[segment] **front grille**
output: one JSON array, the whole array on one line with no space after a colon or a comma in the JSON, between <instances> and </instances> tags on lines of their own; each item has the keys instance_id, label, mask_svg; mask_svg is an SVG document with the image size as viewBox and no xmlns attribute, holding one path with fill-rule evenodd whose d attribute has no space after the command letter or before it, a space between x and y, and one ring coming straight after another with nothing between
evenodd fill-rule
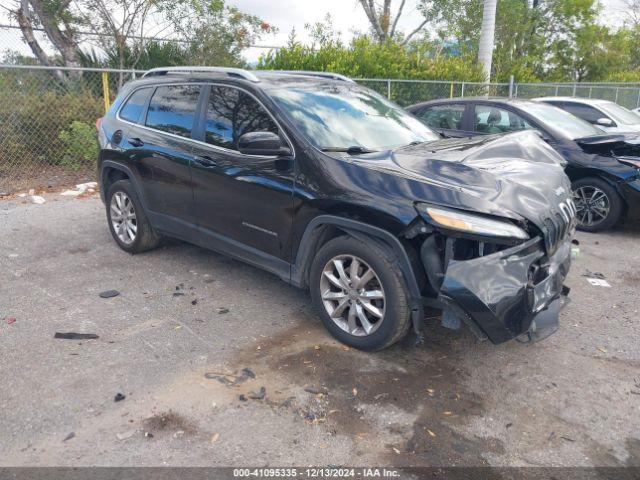
<instances>
[{"instance_id":1,"label":"front grille","mask_svg":"<svg viewBox=\"0 0 640 480\"><path fill-rule=\"evenodd\" d=\"M558 207L548 212L543 221L545 228L544 236L547 253L551 255L555 252L562 241L573 234L577 223L576 216L576 209L572 199L569 198L559 204Z\"/></svg>"}]
</instances>

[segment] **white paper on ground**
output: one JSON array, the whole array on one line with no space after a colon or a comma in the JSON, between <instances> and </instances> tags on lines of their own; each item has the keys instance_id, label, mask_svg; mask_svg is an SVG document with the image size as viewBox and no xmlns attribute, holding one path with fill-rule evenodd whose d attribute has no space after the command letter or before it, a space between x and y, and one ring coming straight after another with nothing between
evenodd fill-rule
<instances>
[{"instance_id":1,"label":"white paper on ground","mask_svg":"<svg viewBox=\"0 0 640 480\"><path fill-rule=\"evenodd\" d=\"M596 286L607 287L611 287L611 286L606 280L594 278L587 278L587 280L591 285Z\"/></svg>"}]
</instances>

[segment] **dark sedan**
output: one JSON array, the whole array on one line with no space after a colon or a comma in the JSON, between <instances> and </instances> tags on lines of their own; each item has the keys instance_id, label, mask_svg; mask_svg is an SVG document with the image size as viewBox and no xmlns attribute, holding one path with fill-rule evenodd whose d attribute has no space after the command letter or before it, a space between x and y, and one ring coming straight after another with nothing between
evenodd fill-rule
<instances>
[{"instance_id":1,"label":"dark sedan","mask_svg":"<svg viewBox=\"0 0 640 480\"><path fill-rule=\"evenodd\" d=\"M561 109L543 103L516 99L484 98L455 98L424 102L406 108L429 126L446 137L462 137L497 134L525 130L538 130L545 141L555 148L567 162L565 170L572 183L574 199L578 211L579 229L592 232L604 230L611 227L623 218L637 219L640 215L640 137L632 134L621 134L611 135Z\"/></svg>"}]
</instances>

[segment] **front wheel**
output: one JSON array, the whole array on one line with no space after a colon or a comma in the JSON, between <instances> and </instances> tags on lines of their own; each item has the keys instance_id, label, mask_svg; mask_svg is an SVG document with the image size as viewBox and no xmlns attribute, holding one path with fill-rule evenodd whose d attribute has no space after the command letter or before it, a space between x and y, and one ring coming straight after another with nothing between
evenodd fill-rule
<instances>
[{"instance_id":1,"label":"front wheel","mask_svg":"<svg viewBox=\"0 0 640 480\"><path fill-rule=\"evenodd\" d=\"M572 186L573 194L573 198L577 211L578 229L583 231L592 232L599 232L610 228L620 220L623 210L623 202L619 195L616 191L610 184L603 180L595 177L586 177L573 182Z\"/></svg>"},{"instance_id":2,"label":"front wheel","mask_svg":"<svg viewBox=\"0 0 640 480\"><path fill-rule=\"evenodd\" d=\"M373 242L366 244L354 238L345 236L336 238L326 243L315 256L310 272L310 286L313 302L320 315L324 325L338 340L352 347L364 350L377 350L385 348L400 340L407 332L410 324L410 314L407 289L402 274L389 258L390 254Z\"/></svg>"}]
</instances>

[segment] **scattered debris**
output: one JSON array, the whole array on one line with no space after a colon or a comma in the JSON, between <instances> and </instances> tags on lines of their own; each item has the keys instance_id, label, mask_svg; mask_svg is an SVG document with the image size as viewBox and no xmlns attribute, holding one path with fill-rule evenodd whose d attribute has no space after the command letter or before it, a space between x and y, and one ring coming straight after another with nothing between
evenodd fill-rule
<instances>
[{"instance_id":1,"label":"scattered debris","mask_svg":"<svg viewBox=\"0 0 640 480\"><path fill-rule=\"evenodd\" d=\"M175 432L174 431L173 438L176 439L181 437L185 434L184 430L179 430Z\"/></svg>"},{"instance_id":2,"label":"scattered debris","mask_svg":"<svg viewBox=\"0 0 640 480\"><path fill-rule=\"evenodd\" d=\"M79 340L99 339L99 336L95 334L80 333L70 332L56 332L54 336L55 339Z\"/></svg>"},{"instance_id":3,"label":"scattered debris","mask_svg":"<svg viewBox=\"0 0 640 480\"><path fill-rule=\"evenodd\" d=\"M606 278L605 275L599 272L591 272L591 271L587 269L585 273L582 276L599 279L604 279Z\"/></svg>"},{"instance_id":4,"label":"scattered debris","mask_svg":"<svg viewBox=\"0 0 640 480\"><path fill-rule=\"evenodd\" d=\"M70 432L63 440L63 442L70 440L75 437L75 433L74 432Z\"/></svg>"},{"instance_id":5,"label":"scattered debris","mask_svg":"<svg viewBox=\"0 0 640 480\"><path fill-rule=\"evenodd\" d=\"M6 317L5 320L8 325L10 325L16 323L17 320L16 317Z\"/></svg>"},{"instance_id":6,"label":"scattered debris","mask_svg":"<svg viewBox=\"0 0 640 480\"><path fill-rule=\"evenodd\" d=\"M66 190L59 195L66 196L78 196L84 193L95 193L97 186L97 182L86 182L88 183L77 184L75 190Z\"/></svg>"},{"instance_id":7,"label":"scattered debris","mask_svg":"<svg viewBox=\"0 0 640 480\"><path fill-rule=\"evenodd\" d=\"M327 389L324 387L319 387L311 385L309 385L304 387L304 391L312 394L316 395L320 394L325 395L328 393Z\"/></svg>"},{"instance_id":8,"label":"scattered debris","mask_svg":"<svg viewBox=\"0 0 640 480\"><path fill-rule=\"evenodd\" d=\"M580 244L579 240L578 240L574 238L575 239L572 239L571 243L575 245L579 245Z\"/></svg>"},{"instance_id":9,"label":"scattered debris","mask_svg":"<svg viewBox=\"0 0 640 480\"><path fill-rule=\"evenodd\" d=\"M192 305L196 305L198 302L198 300L196 299L192 300L191 303Z\"/></svg>"},{"instance_id":10,"label":"scattered debris","mask_svg":"<svg viewBox=\"0 0 640 480\"><path fill-rule=\"evenodd\" d=\"M145 432L144 435L145 438L152 438L155 436L150 432Z\"/></svg>"},{"instance_id":11,"label":"scattered debris","mask_svg":"<svg viewBox=\"0 0 640 480\"><path fill-rule=\"evenodd\" d=\"M34 195L30 195L28 198L29 202L35 204L43 204L47 201L42 196Z\"/></svg>"},{"instance_id":12,"label":"scattered debris","mask_svg":"<svg viewBox=\"0 0 640 480\"><path fill-rule=\"evenodd\" d=\"M611 287L611 286L606 280L597 278L587 278L587 280L592 286Z\"/></svg>"},{"instance_id":13,"label":"scattered debris","mask_svg":"<svg viewBox=\"0 0 640 480\"><path fill-rule=\"evenodd\" d=\"M548 439L548 441L550 441L554 440L556 436L555 431L553 431L549 434Z\"/></svg>"},{"instance_id":14,"label":"scattered debris","mask_svg":"<svg viewBox=\"0 0 640 480\"><path fill-rule=\"evenodd\" d=\"M205 278L204 281L204 283L213 283L215 280L212 278Z\"/></svg>"},{"instance_id":15,"label":"scattered debris","mask_svg":"<svg viewBox=\"0 0 640 480\"><path fill-rule=\"evenodd\" d=\"M598 349L597 350L603 353L607 353L607 349L604 347L600 346L596 348Z\"/></svg>"},{"instance_id":16,"label":"scattered debris","mask_svg":"<svg viewBox=\"0 0 640 480\"><path fill-rule=\"evenodd\" d=\"M393 447L393 449L394 453L399 454L401 453L399 449L395 447Z\"/></svg>"},{"instance_id":17,"label":"scattered debris","mask_svg":"<svg viewBox=\"0 0 640 480\"><path fill-rule=\"evenodd\" d=\"M116 290L108 290L100 293L99 296L104 299L115 297L121 294L120 293L120 292Z\"/></svg>"},{"instance_id":18,"label":"scattered debris","mask_svg":"<svg viewBox=\"0 0 640 480\"><path fill-rule=\"evenodd\" d=\"M436 437L436 434L431 430L427 428L426 430L431 437Z\"/></svg>"},{"instance_id":19,"label":"scattered debris","mask_svg":"<svg viewBox=\"0 0 640 480\"><path fill-rule=\"evenodd\" d=\"M247 395L248 398L255 400L262 400L265 398L266 394L266 389L263 385L258 392L252 391L250 391Z\"/></svg>"},{"instance_id":20,"label":"scattered debris","mask_svg":"<svg viewBox=\"0 0 640 480\"><path fill-rule=\"evenodd\" d=\"M229 313L229 309L223 307L218 309L218 314L224 314Z\"/></svg>"},{"instance_id":21,"label":"scattered debris","mask_svg":"<svg viewBox=\"0 0 640 480\"><path fill-rule=\"evenodd\" d=\"M507 429L511 428L513 425L514 424L510 422L506 424L505 427Z\"/></svg>"},{"instance_id":22,"label":"scattered debris","mask_svg":"<svg viewBox=\"0 0 640 480\"><path fill-rule=\"evenodd\" d=\"M560 438L566 441L573 442L575 442L575 440L569 437L563 436L560 437Z\"/></svg>"},{"instance_id":23,"label":"scattered debris","mask_svg":"<svg viewBox=\"0 0 640 480\"><path fill-rule=\"evenodd\" d=\"M211 438L210 443L215 443L219 440L220 436L220 434L216 432L216 433L213 434Z\"/></svg>"},{"instance_id":24,"label":"scattered debris","mask_svg":"<svg viewBox=\"0 0 640 480\"><path fill-rule=\"evenodd\" d=\"M119 402L125 399L126 397L125 395L121 393L117 393L114 398L114 402Z\"/></svg>"},{"instance_id":25,"label":"scattered debris","mask_svg":"<svg viewBox=\"0 0 640 480\"><path fill-rule=\"evenodd\" d=\"M183 296L186 295L182 292L179 292L177 291L173 293L174 298L175 297Z\"/></svg>"},{"instance_id":26,"label":"scattered debris","mask_svg":"<svg viewBox=\"0 0 640 480\"><path fill-rule=\"evenodd\" d=\"M239 401L244 402L248 401L247 400L246 396L244 394L240 394L242 395L239 395Z\"/></svg>"},{"instance_id":27,"label":"scattered debris","mask_svg":"<svg viewBox=\"0 0 640 480\"><path fill-rule=\"evenodd\" d=\"M357 388L354 387L352 390L352 393L354 397L358 395L358 391Z\"/></svg>"},{"instance_id":28,"label":"scattered debris","mask_svg":"<svg viewBox=\"0 0 640 480\"><path fill-rule=\"evenodd\" d=\"M135 430L129 430L129 431L121 433L118 433L116 436L118 440L123 440L127 439L131 437L135 434Z\"/></svg>"},{"instance_id":29,"label":"scattered debris","mask_svg":"<svg viewBox=\"0 0 640 480\"><path fill-rule=\"evenodd\" d=\"M217 380L222 383L228 386L239 385L245 382L250 379L255 379L256 377L255 373L250 369L245 367L242 370L240 375L232 374L228 374L223 372L219 372L211 371L204 374L205 378Z\"/></svg>"}]
</instances>

